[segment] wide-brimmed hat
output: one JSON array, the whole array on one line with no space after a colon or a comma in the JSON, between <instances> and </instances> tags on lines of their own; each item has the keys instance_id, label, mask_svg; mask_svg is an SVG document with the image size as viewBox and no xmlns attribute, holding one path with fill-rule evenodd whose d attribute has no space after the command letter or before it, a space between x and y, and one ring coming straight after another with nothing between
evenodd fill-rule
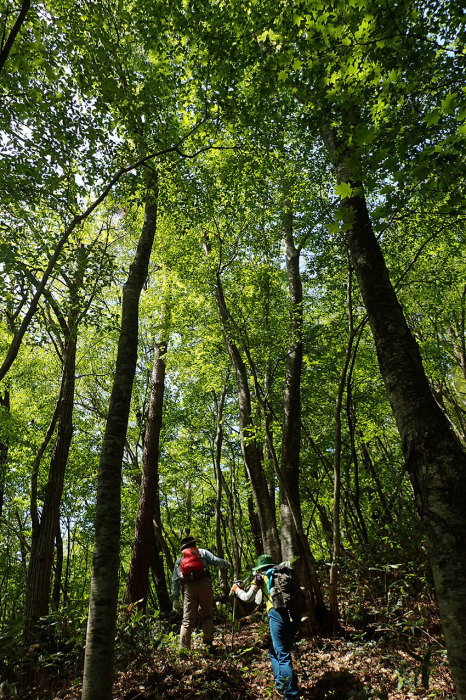
<instances>
[{"instance_id":1,"label":"wide-brimmed hat","mask_svg":"<svg viewBox=\"0 0 466 700\"><path fill-rule=\"evenodd\" d=\"M270 554L263 554L258 557L256 565L252 570L254 572L266 567L272 567L276 564Z\"/></svg>"},{"instance_id":2,"label":"wide-brimmed hat","mask_svg":"<svg viewBox=\"0 0 466 700\"><path fill-rule=\"evenodd\" d=\"M196 541L194 537L190 535L182 539L181 544L181 550L186 549L184 548L196 547Z\"/></svg>"}]
</instances>

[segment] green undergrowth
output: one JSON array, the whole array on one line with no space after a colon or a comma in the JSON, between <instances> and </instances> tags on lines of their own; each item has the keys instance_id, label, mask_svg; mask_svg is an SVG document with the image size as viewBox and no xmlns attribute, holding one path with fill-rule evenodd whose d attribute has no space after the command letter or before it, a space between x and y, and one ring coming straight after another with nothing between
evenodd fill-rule
<instances>
[{"instance_id":1,"label":"green undergrowth","mask_svg":"<svg viewBox=\"0 0 466 700\"><path fill-rule=\"evenodd\" d=\"M434 592L428 568L421 561L381 560L368 556L353 567L350 560L344 561L341 568L340 591L341 635L333 639L316 636L298 639L294 652L300 677L307 686L307 697L317 700L324 698L383 700L388 697L383 678L376 678L376 662L390 669L390 682L401 698L416 690L416 697L444 698L449 696L436 693L432 678L439 668L447 670L446 657ZM217 655L207 654L199 630L193 634L193 650L185 654L178 649L178 638L181 615L145 614L122 605L118 615L115 649L115 698L146 700L169 698L232 698L274 697L268 658L268 626L259 614L233 624L231 606L227 603L216 606L215 616ZM73 700L80 697L84 656L86 615L81 611L70 608L52 613L40 622L34 643L25 644L23 637L24 620L18 617L4 626L0 634L0 683L4 684L4 697L11 697ZM325 659L333 659L335 654L351 659L350 668L333 670Z\"/></svg>"}]
</instances>

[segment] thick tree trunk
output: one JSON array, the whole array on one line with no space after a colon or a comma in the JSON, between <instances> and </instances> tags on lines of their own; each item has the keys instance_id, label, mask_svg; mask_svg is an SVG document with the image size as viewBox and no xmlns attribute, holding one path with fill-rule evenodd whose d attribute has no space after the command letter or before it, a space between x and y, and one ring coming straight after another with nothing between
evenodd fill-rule
<instances>
[{"instance_id":1,"label":"thick tree trunk","mask_svg":"<svg viewBox=\"0 0 466 700\"><path fill-rule=\"evenodd\" d=\"M113 656L117 609L120 536L121 494L121 468L137 359L139 298L146 278L156 226L156 204L146 203L144 221L135 256L123 291L121 324L114 378L98 473L94 552L86 643L82 700L112 700Z\"/></svg>"},{"instance_id":2,"label":"thick tree trunk","mask_svg":"<svg viewBox=\"0 0 466 700\"><path fill-rule=\"evenodd\" d=\"M167 350L167 342L164 329L155 347L149 404L143 445L141 481L139 503L136 521L132 555L126 589L126 603L132 603L138 601L138 606L145 611L147 603L148 583L148 575L155 539L153 528L153 522L155 511L156 497L159 487L158 462L159 456L159 441L162 423L162 416L165 382L165 367L164 356ZM154 561L158 569L157 576L161 585L160 569ZM170 313L165 310L165 316ZM164 319L161 326L165 326Z\"/></svg>"},{"instance_id":3,"label":"thick tree trunk","mask_svg":"<svg viewBox=\"0 0 466 700\"><path fill-rule=\"evenodd\" d=\"M435 401L425 375L418 346L410 331L390 280L383 255L373 230L361 184L353 180L351 169L332 133L328 132L325 139L334 163L338 182L347 182L356 190L352 196L341 201L343 213L350 226L347 235L348 245L373 334L380 369L402 441L402 447L414 492L417 508L425 530L447 649L458 700L466 699L466 537L466 510L463 497L466 492L466 455L443 413Z\"/></svg>"}]
</instances>

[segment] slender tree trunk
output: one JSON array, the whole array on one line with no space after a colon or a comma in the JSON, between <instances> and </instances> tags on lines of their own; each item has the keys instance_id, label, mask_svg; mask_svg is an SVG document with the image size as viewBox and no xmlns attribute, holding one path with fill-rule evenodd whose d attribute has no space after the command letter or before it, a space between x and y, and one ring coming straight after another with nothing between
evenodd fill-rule
<instances>
[{"instance_id":1,"label":"slender tree trunk","mask_svg":"<svg viewBox=\"0 0 466 700\"><path fill-rule=\"evenodd\" d=\"M64 580L63 593L63 599L65 606L68 602L69 592L69 584L71 561L71 519L69 516L67 519L67 548L66 563Z\"/></svg>"},{"instance_id":2,"label":"slender tree trunk","mask_svg":"<svg viewBox=\"0 0 466 700\"><path fill-rule=\"evenodd\" d=\"M63 348L63 369L61 387L56 409L48 430L34 463L31 479L31 506L32 534L31 551L27 574L25 608L25 637L31 639L33 625L48 613L51 590L51 580L55 540L60 526L60 518L59 514L67 462L73 431L72 425L74 402L77 338L80 308L78 294L81 289L86 262L85 249L81 246L78 252L76 272L69 288L70 312L68 320L63 317L59 308L53 307L65 336L65 342ZM37 510L37 478L40 461L57 424L57 433L51 457L47 485L40 519Z\"/></svg>"},{"instance_id":3,"label":"slender tree trunk","mask_svg":"<svg viewBox=\"0 0 466 700\"><path fill-rule=\"evenodd\" d=\"M251 485L255 508L259 519L263 549L273 557L278 560L280 556L280 545L275 514L263 466L261 451L255 436L255 428L252 416L251 399L246 367L239 350L233 339L234 325L226 305L220 271L217 269L215 285L215 296L225 344L235 372L238 395L239 413L241 433L241 444L244 461L248 477ZM210 245L208 241L204 241L205 253L210 254Z\"/></svg>"},{"instance_id":4,"label":"slender tree trunk","mask_svg":"<svg viewBox=\"0 0 466 700\"><path fill-rule=\"evenodd\" d=\"M330 594L330 605L334 629L339 618L338 595L339 562L341 553L341 536L340 513L341 491L341 462L342 440L342 425L341 416L343 397L347 374L351 359L354 334L351 306L351 290L352 272L349 268L348 276L347 297L348 305L349 327L347 344L343 366L341 371L335 404L334 418L335 422L335 447L333 471L333 519L332 530L333 534L332 559L329 578Z\"/></svg>"},{"instance_id":5,"label":"slender tree trunk","mask_svg":"<svg viewBox=\"0 0 466 700\"><path fill-rule=\"evenodd\" d=\"M4 494L8 452L8 439L2 436L0 439L0 518L2 517L4 500ZM10 393L6 389L4 393L0 393L0 410L4 410L8 415L10 410Z\"/></svg>"},{"instance_id":6,"label":"slender tree trunk","mask_svg":"<svg viewBox=\"0 0 466 700\"><path fill-rule=\"evenodd\" d=\"M263 553L263 547L259 519L254 507L254 500L250 495L248 498L248 513L251 530L251 533L255 552L257 557L258 556Z\"/></svg>"},{"instance_id":7,"label":"slender tree trunk","mask_svg":"<svg viewBox=\"0 0 466 700\"><path fill-rule=\"evenodd\" d=\"M347 182L353 187L353 195L343 200L341 205L344 218L348 222L347 241L374 339L379 365L401 438L403 451L414 492L416 505L425 530L449 659L458 700L466 700L466 530L466 510L463 497L466 492L466 455L443 413L436 403L425 375L418 346L410 331L390 280L383 255L372 227L361 183L353 179L349 158L333 133L329 129L324 136L334 165L338 183Z\"/></svg>"},{"instance_id":8,"label":"slender tree trunk","mask_svg":"<svg viewBox=\"0 0 466 700\"><path fill-rule=\"evenodd\" d=\"M283 425L281 465L277 470L280 486L280 515L283 555L285 559L297 559L295 566L305 587L313 594L309 601L309 626L314 628L319 621L324 622L326 617L326 609L313 555L310 549L308 539L303 529L300 496L301 406L301 385L303 350L303 298L301 276L299 267L300 251L295 245L293 238L293 215L291 201L285 197L282 230L282 238L285 250L291 317L290 332L290 341L287 355L283 401ZM285 190L289 189L286 181ZM273 452L273 444L269 447Z\"/></svg>"},{"instance_id":9,"label":"slender tree trunk","mask_svg":"<svg viewBox=\"0 0 466 700\"><path fill-rule=\"evenodd\" d=\"M234 500L231 491L225 479L221 469L221 456L223 441L223 409L226 393L228 376L219 400L214 393L214 401L216 409L216 434L214 442L214 453L213 457L217 488L216 505L216 538L217 548L219 556L223 556L221 552L223 548L220 531L221 521L221 494L225 492L229 534L231 539L233 559L233 572L235 577L239 576L241 565L241 560L240 549L236 530L237 526L235 519L234 506ZM222 582L227 580L227 572L220 569L221 578Z\"/></svg>"},{"instance_id":10,"label":"slender tree trunk","mask_svg":"<svg viewBox=\"0 0 466 700\"><path fill-rule=\"evenodd\" d=\"M123 292L121 325L114 379L98 471L95 536L83 682L83 700L112 700L113 656L117 609L120 536L121 496L121 469L137 358L138 338L138 320L139 298L146 278L156 226L157 205L152 201L146 203L144 221L135 256Z\"/></svg>"},{"instance_id":11,"label":"slender tree trunk","mask_svg":"<svg viewBox=\"0 0 466 700\"><path fill-rule=\"evenodd\" d=\"M359 428L357 431L357 435L359 439L362 461L371 476L376 488L379 500L384 513L385 518L388 523L393 523L393 516L383 490L381 482L376 470L363 436L362 432Z\"/></svg>"},{"instance_id":12,"label":"slender tree trunk","mask_svg":"<svg viewBox=\"0 0 466 700\"><path fill-rule=\"evenodd\" d=\"M359 457L356 447L355 438L355 432L356 416L354 408L354 404L352 398L352 382L350 373L347 382L347 394L346 409L350 440L354 481L354 494L353 498L355 510L359 521L364 545L368 544L368 534L364 516L361 508L360 499Z\"/></svg>"},{"instance_id":13,"label":"slender tree trunk","mask_svg":"<svg viewBox=\"0 0 466 700\"><path fill-rule=\"evenodd\" d=\"M151 539L152 543L151 548L151 557L150 566L152 577L156 592L159 608L164 613L169 613L172 609L171 597L170 596L167 585L162 554L162 550L157 541L155 529L152 522L151 533Z\"/></svg>"},{"instance_id":14,"label":"slender tree trunk","mask_svg":"<svg viewBox=\"0 0 466 700\"><path fill-rule=\"evenodd\" d=\"M164 357L167 351L166 324L170 312L166 308L162 322L163 329L155 346L149 404L143 446L141 484L138 510L136 520L132 555L126 589L126 603L138 602L138 606L145 611L147 603L148 576L151 559L155 564L160 584L160 568L156 560L152 559L155 542L153 523L155 511L156 497L159 487L158 463L159 457L159 442L162 423L162 416L165 382L165 364Z\"/></svg>"},{"instance_id":15,"label":"slender tree trunk","mask_svg":"<svg viewBox=\"0 0 466 700\"><path fill-rule=\"evenodd\" d=\"M223 410L227 388L227 382L226 380L222 392L218 400L214 391L214 403L216 411L216 431L213 448L213 454L214 470L216 481L215 527L215 531L217 555L221 558L224 558L222 535L222 495L224 480L221 467L221 461L223 441ZM219 569L219 577L223 593L228 594L227 569ZM232 540L233 552L237 551L237 545L235 529L230 532ZM236 556L234 560L236 563Z\"/></svg>"},{"instance_id":16,"label":"slender tree trunk","mask_svg":"<svg viewBox=\"0 0 466 700\"><path fill-rule=\"evenodd\" d=\"M23 0L19 14L4 43L0 52L0 72L1 72L7 60L17 35L26 19L26 15L30 7L30 0Z\"/></svg>"},{"instance_id":17,"label":"slender tree trunk","mask_svg":"<svg viewBox=\"0 0 466 700\"><path fill-rule=\"evenodd\" d=\"M51 578L55 539L59 523L59 511L63 488L67 460L73 432L72 419L74 402L76 349L76 329L72 320L68 339L66 343L63 361L63 371L58 410L58 424L56 440L52 452L47 485L40 519L33 525L31 549L27 577L25 610L26 622L25 632L28 639L32 633L32 626L48 613L51 588Z\"/></svg>"},{"instance_id":18,"label":"slender tree trunk","mask_svg":"<svg viewBox=\"0 0 466 700\"><path fill-rule=\"evenodd\" d=\"M60 602L61 582L63 567L63 540L60 527L60 520L59 523L56 534L55 543L56 554L55 561L55 575L52 595L53 609L58 610Z\"/></svg>"}]
</instances>

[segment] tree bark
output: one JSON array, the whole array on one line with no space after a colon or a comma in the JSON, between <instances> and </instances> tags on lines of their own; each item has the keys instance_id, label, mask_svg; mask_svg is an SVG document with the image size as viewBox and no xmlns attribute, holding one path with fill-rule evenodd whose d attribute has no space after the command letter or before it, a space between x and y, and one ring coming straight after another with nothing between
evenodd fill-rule
<instances>
[{"instance_id":1,"label":"tree bark","mask_svg":"<svg viewBox=\"0 0 466 700\"><path fill-rule=\"evenodd\" d=\"M121 324L114 379L98 471L95 535L88 623L87 628L82 700L112 700L113 657L117 610L120 534L121 490L121 468L137 359L139 298L146 278L156 226L157 206L152 200L145 205L144 223L133 262L123 289Z\"/></svg>"},{"instance_id":2,"label":"tree bark","mask_svg":"<svg viewBox=\"0 0 466 700\"><path fill-rule=\"evenodd\" d=\"M163 315L161 335L155 345L149 404L143 446L141 483L138 510L136 520L132 555L126 588L126 603L138 602L138 607L145 611L147 602L149 566L152 560L157 572L158 584L163 585L160 576L161 572L157 560L153 560L153 549L155 545L155 538L153 526L157 493L159 488L158 462L159 458L159 442L162 423L162 417L165 382L165 363L164 359L167 349L167 342L165 325L169 312L166 308Z\"/></svg>"},{"instance_id":3,"label":"tree bark","mask_svg":"<svg viewBox=\"0 0 466 700\"><path fill-rule=\"evenodd\" d=\"M353 178L348 154L329 128L325 134L326 144L334 164L337 181L349 183L353 189L352 196L342 200L343 216L348 225L347 241L374 339L380 369L401 438L406 465L413 487L416 505L424 527L451 669L458 700L466 700L466 537L466 509L463 504L466 490L466 455L443 413L435 401L425 374L418 346L410 331L392 285L382 252L373 230L361 183Z\"/></svg>"}]
</instances>

